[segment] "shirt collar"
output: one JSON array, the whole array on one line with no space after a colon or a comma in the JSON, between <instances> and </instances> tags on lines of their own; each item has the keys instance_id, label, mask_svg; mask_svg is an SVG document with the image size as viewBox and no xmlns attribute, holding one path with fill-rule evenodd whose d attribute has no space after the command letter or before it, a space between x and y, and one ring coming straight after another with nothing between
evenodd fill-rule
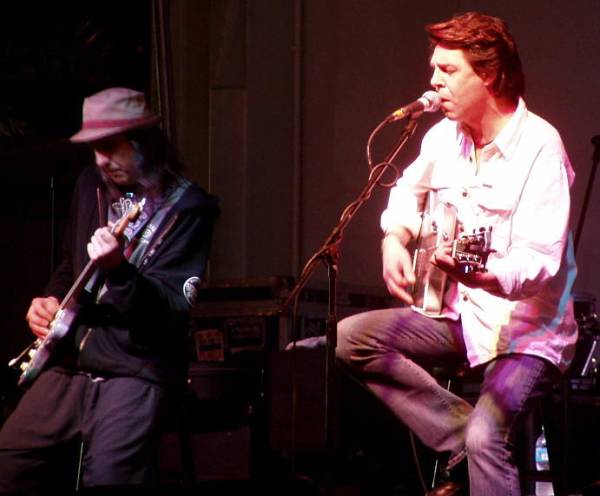
<instances>
[{"instance_id":1,"label":"shirt collar","mask_svg":"<svg viewBox=\"0 0 600 496\"><path fill-rule=\"evenodd\" d=\"M497 147L505 158L510 160L518 144L523 124L527 117L527 109L523 99L519 97L519 101L516 109L509 121L500 132L493 142Z\"/></svg>"},{"instance_id":2,"label":"shirt collar","mask_svg":"<svg viewBox=\"0 0 600 496\"><path fill-rule=\"evenodd\" d=\"M527 109L523 99L519 98L517 107L510 119L493 141L484 147L487 151L492 147L496 147L506 159L510 159L515 150L518 143L521 129L524 122L527 116ZM470 148L474 147L473 141L469 133L461 126L457 129L466 142L470 144Z\"/></svg>"}]
</instances>

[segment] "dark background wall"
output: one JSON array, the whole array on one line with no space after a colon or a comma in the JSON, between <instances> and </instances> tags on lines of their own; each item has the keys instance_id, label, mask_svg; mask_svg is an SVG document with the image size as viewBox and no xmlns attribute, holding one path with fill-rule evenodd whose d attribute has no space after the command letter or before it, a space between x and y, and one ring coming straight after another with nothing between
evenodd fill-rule
<instances>
[{"instance_id":1,"label":"dark background wall","mask_svg":"<svg viewBox=\"0 0 600 496\"><path fill-rule=\"evenodd\" d=\"M435 0L421 4L394 0L229 1L203 3L181 1L170 3L172 29L178 33L173 41L173 77L181 91L175 97L183 107L176 117L180 147L191 165L198 164L206 184L223 198L223 215L219 223L211 269L211 279L243 278L277 274L295 275L335 225L344 207L351 202L366 183L368 173L364 153L368 134L388 113L418 96L429 87L428 46L422 26L472 8L505 18L518 42L527 77L527 102L531 110L552 122L561 132L578 177L573 192L573 230L578 225L590 172L592 151L591 138L599 132L597 121L598 40L600 3L593 0L574 2L532 0L527 2ZM378 215L386 203L387 191L378 189L349 225L342 245L341 280L346 283L380 288ZM580 292L598 293L597 188L594 184L578 250L580 271L576 288ZM416 155L420 136L440 115L425 115L416 134L395 162L402 168ZM387 153L400 132L400 124L385 131L376 142L381 157ZM208 148L198 150L185 143L194 139L207 129ZM186 31L204 47L198 52L186 50L190 42L179 19L186 18ZM200 75L195 63L206 63L202 56L208 57L208 70ZM206 114L195 110L207 98ZM316 280L326 279L324 270L314 275ZM198 122L204 122L209 121L199 134Z\"/></svg>"},{"instance_id":2,"label":"dark background wall","mask_svg":"<svg viewBox=\"0 0 600 496\"><path fill-rule=\"evenodd\" d=\"M29 299L41 290L52 263L52 240L58 237L72 181L87 153L63 142L77 128L82 97L108 84L132 85L148 91L193 178L221 197L222 213L215 235L208 282L278 275L296 275L333 228L345 206L355 199L369 177L364 154L368 134L390 112L421 95L429 86L428 48L423 25L472 8L505 18L518 42L527 78L526 100L529 108L554 124L562 134L578 177L573 192L573 228L577 227L591 170L592 136L599 134L598 47L600 4L597 0L530 0L526 2L437 0L421 3L398 0L193 0L128 2L86 2L80 7L0 2L2 33L1 157L5 173L2 189L4 239L1 258L4 266L2 353L9 357L30 340L23 321ZM381 293L378 219L387 199L387 191L379 187L350 223L341 245L340 283ZM598 244L598 186L594 184L578 252L579 274L575 289L595 295L600 294ZM440 114L423 116L417 132L395 162L402 168L416 155L421 135ZM382 157L389 151L401 128L402 123L388 127L375 144ZM16 114L25 107L20 120L44 123L33 130L18 130ZM55 180L57 209L51 210L49 183ZM310 284L321 285L327 274L319 268ZM35 212L25 208L35 202Z\"/></svg>"}]
</instances>

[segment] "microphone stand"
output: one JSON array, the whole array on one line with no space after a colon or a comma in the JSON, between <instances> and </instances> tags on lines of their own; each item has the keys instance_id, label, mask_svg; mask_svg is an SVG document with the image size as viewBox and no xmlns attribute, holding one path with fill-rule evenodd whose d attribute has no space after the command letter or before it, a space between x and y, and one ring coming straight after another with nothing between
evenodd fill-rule
<instances>
[{"instance_id":1,"label":"microphone stand","mask_svg":"<svg viewBox=\"0 0 600 496\"><path fill-rule=\"evenodd\" d=\"M590 198L595 176L600 159L600 135L598 135L593 137L591 141L595 148L592 159L592 167L589 180L588 181L581 212L579 218L574 243L574 250L576 255L582 230Z\"/></svg>"},{"instance_id":2,"label":"microphone stand","mask_svg":"<svg viewBox=\"0 0 600 496\"><path fill-rule=\"evenodd\" d=\"M386 157L384 161L372 168L368 181L357 199L345 209L339 221L320 248L315 252L305 265L301 274L284 303L282 309L283 313L298 298L299 294L319 262L323 262L327 267L328 277L328 315L326 321L325 391L324 396L325 422L324 429L327 454L332 456L334 449L333 427L334 423L334 413L331 401L332 393L335 389L334 365L337 342L336 288L339 262L341 257L340 246L344 231L356 212L369 198L373 190L380 180L388 166L396 167L391 163L414 132L417 125L417 119L423 112L419 112L412 115L391 152ZM371 136L390 121L383 121L370 136Z\"/></svg>"}]
</instances>

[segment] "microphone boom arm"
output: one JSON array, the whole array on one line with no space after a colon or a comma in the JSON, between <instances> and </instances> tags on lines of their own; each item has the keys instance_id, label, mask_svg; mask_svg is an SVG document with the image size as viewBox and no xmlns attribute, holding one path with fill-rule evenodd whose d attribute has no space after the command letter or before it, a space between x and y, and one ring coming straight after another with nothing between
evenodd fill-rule
<instances>
[{"instance_id":1,"label":"microphone boom arm","mask_svg":"<svg viewBox=\"0 0 600 496\"><path fill-rule=\"evenodd\" d=\"M579 244L586 216L590 198L598 165L600 162L600 135L598 136L594 136L591 141L594 147L594 152L592 158L592 166L585 193L584 199L579 218L574 240L574 252L577 254Z\"/></svg>"},{"instance_id":2,"label":"microphone boom arm","mask_svg":"<svg viewBox=\"0 0 600 496\"><path fill-rule=\"evenodd\" d=\"M372 168L367 183L355 201L354 201L345 208L338 223L331 232L323 244L312 256L305 265L302 272L283 305L283 310L289 307L304 286L307 280L319 261L324 259L329 260L337 265L339 258L339 244L343 236L344 230L360 207L369 199L374 188L379 182L386 170L391 164L405 144L414 132L417 126L417 120L413 116L404 128L396 144L389 154L385 157L384 161Z\"/></svg>"},{"instance_id":3,"label":"microphone boom arm","mask_svg":"<svg viewBox=\"0 0 600 496\"><path fill-rule=\"evenodd\" d=\"M327 452L331 457L334 447L333 430L335 414L331 399L332 392L335 391L335 378L333 372L337 342L336 287L338 264L340 257L339 245L342 239L344 230L360 207L369 199L374 188L379 182L387 167L393 166L392 162L407 141L414 132L417 126L416 115L412 115L403 130L399 139L392 151L386 156L385 161L373 167L369 164L371 170L368 181L356 200L347 206L343 212L338 223L329 235L323 244L312 256L305 265L301 274L281 308L283 314L296 299L320 260L327 264L329 284L328 291L329 296L328 307L328 314L326 322L325 381L324 396L325 422L324 429ZM381 128L381 124L371 134L370 141L373 136ZM293 336L294 344L297 336Z\"/></svg>"}]
</instances>

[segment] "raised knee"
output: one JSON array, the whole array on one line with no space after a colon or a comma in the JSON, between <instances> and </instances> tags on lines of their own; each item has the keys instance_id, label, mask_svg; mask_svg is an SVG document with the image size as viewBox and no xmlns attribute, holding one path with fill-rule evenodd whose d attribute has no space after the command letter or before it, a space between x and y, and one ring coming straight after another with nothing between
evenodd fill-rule
<instances>
[{"instance_id":1,"label":"raised knee","mask_svg":"<svg viewBox=\"0 0 600 496\"><path fill-rule=\"evenodd\" d=\"M339 360L349 365L356 366L381 353L381 348L378 339L374 337L375 331L373 327L373 312L367 312L352 315L340 321L338 324L336 355Z\"/></svg>"},{"instance_id":2,"label":"raised knee","mask_svg":"<svg viewBox=\"0 0 600 496\"><path fill-rule=\"evenodd\" d=\"M352 316L344 319L338 322L337 331L337 338L336 355L337 359L347 364L350 364L352 353L352 341L351 336L353 327L351 322Z\"/></svg>"},{"instance_id":3,"label":"raised knee","mask_svg":"<svg viewBox=\"0 0 600 496\"><path fill-rule=\"evenodd\" d=\"M482 454L489 453L489 447L493 444L494 436L493 428L480 417L472 417L467 425L465 436L465 444L470 457L476 457Z\"/></svg>"}]
</instances>

